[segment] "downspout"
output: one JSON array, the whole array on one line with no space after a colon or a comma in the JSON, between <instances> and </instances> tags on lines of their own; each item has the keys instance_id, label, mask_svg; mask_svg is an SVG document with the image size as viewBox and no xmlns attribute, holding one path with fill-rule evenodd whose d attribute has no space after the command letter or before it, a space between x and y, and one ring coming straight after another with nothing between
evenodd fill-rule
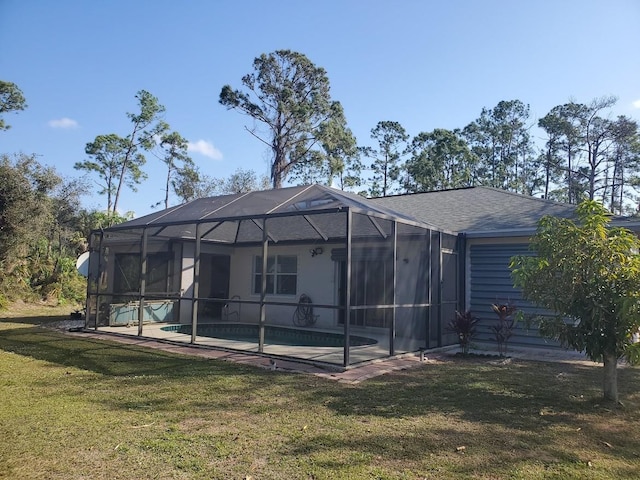
<instances>
[{"instance_id":1,"label":"downspout","mask_svg":"<svg viewBox=\"0 0 640 480\"><path fill-rule=\"evenodd\" d=\"M147 254L148 232L147 228L144 227L141 242L141 255L140 278L139 304L138 309L138 336L142 336L143 332L144 305L145 301L147 268Z\"/></svg>"}]
</instances>

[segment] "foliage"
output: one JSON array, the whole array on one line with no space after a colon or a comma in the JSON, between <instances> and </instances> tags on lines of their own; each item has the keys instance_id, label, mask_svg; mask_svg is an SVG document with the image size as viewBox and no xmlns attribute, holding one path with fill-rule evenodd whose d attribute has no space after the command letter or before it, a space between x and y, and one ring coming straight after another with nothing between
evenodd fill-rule
<instances>
[{"instance_id":1,"label":"foliage","mask_svg":"<svg viewBox=\"0 0 640 480\"><path fill-rule=\"evenodd\" d=\"M184 203L199 198L204 198L217 195L222 195L242 193L259 190L268 190L271 186L269 179L266 175L258 176L254 170L239 168L227 178L219 178L207 176L200 173L197 167L186 167L174 181L173 185L175 193L179 196Z\"/></svg>"},{"instance_id":2,"label":"foliage","mask_svg":"<svg viewBox=\"0 0 640 480\"><path fill-rule=\"evenodd\" d=\"M26 101L22 92L18 86L14 83L0 80L0 131L9 129L10 127L1 116L5 113L21 111L27 107Z\"/></svg>"},{"instance_id":3,"label":"foliage","mask_svg":"<svg viewBox=\"0 0 640 480\"><path fill-rule=\"evenodd\" d=\"M603 194L603 198L609 193L607 200L612 212L629 213L625 205L629 199L635 200L634 195L630 193L630 187L634 187L638 185L640 166L640 131L637 122L624 116L618 116L611 126L611 142L607 152L609 163L612 167L612 172L610 176L610 184ZM631 192L635 191L631 188Z\"/></svg>"},{"instance_id":4,"label":"foliage","mask_svg":"<svg viewBox=\"0 0 640 480\"><path fill-rule=\"evenodd\" d=\"M492 109L483 108L480 117L465 127L463 133L471 150L478 160L475 176L480 184L530 195L538 188L540 180L532 154L532 145L530 136L528 132L529 106L518 100L501 101Z\"/></svg>"},{"instance_id":5,"label":"foliage","mask_svg":"<svg viewBox=\"0 0 640 480\"><path fill-rule=\"evenodd\" d=\"M373 160L369 167L374 174L370 180L369 194L374 197L381 196L386 196L392 193L396 192L397 182L399 178L401 169L401 159L405 149L405 145L410 137L400 123L393 121L380 121L371 131L371 138L375 140L378 144L377 149L370 147L365 147L361 148L362 155Z\"/></svg>"},{"instance_id":6,"label":"foliage","mask_svg":"<svg viewBox=\"0 0 640 480\"><path fill-rule=\"evenodd\" d=\"M52 168L41 165L33 156L19 155L12 158L5 155L0 158L0 294L5 304L9 301L18 299L27 300L43 298L59 301L77 301L85 296L86 284L83 278L79 277L75 269L75 257L84 250L83 242L79 241L77 233L80 228L80 196L86 192L86 186L79 180L64 180Z\"/></svg>"},{"instance_id":7,"label":"foliage","mask_svg":"<svg viewBox=\"0 0 640 480\"><path fill-rule=\"evenodd\" d=\"M195 167L194 163L187 153L188 143L178 132L167 132L161 135L158 147L160 153L155 153L163 162L167 168L167 172L164 191L164 202L158 202L154 207L163 203L165 209L169 207L169 195L171 188L175 192L184 182L189 180Z\"/></svg>"},{"instance_id":8,"label":"foliage","mask_svg":"<svg viewBox=\"0 0 640 480\"><path fill-rule=\"evenodd\" d=\"M476 333L476 326L479 320L471 311L460 312L456 311L456 315L454 319L450 320L447 326L447 329L453 332L457 335L461 353L464 355L468 355L471 343Z\"/></svg>"},{"instance_id":9,"label":"foliage","mask_svg":"<svg viewBox=\"0 0 640 480\"><path fill-rule=\"evenodd\" d=\"M79 170L84 170L88 172L97 173L100 179L98 194L100 195L107 194L107 211L110 212L114 211L113 202L121 169L122 155L126 147L126 140L114 134L108 135L98 135L93 142L87 143L85 149L85 153L93 160L86 160L82 162L77 162L73 167ZM142 173L139 169L137 163L128 170L134 183L140 180Z\"/></svg>"},{"instance_id":10,"label":"foliage","mask_svg":"<svg viewBox=\"0 0 640 480\"><path fill-rule=\"evenodd\" d=\"M81 212L87 216L87 222L84 226L84 232L87 232L87 237L91 230L98 230L102 229L131 220L133 217L133 212L128 212L124 214L114 213L113 212L97 211L94 210Z\"/></svg>"},{"instance_id":11,"label":"foliage","mask_svg":"<svg viewBox=\"0 0 640 480\"><path fill-rule=\"evenodd\" d=\"M319 149L310 152L306 161L297 163L292 167L290 177L292 181L305 185L312 184L322 184L331 185L336 179L341 187L359 185L362 166L359 160L359 151L357 147L355 138L347 125L342 107L338 102L334 102L331 108L335 111L330 119L319 127Z\"/></svg>"},{"instance_id":12,"label":"foliage","mask_svg":"<svg viewBox=\"0 0 640 480\"><path fill-rule=\"evenodd\" d=\"M544 170L545 198L551 198L569 203L578 203L585 199L586 186L583 177L578 174L582 171L577 167L582 147L581 134L581 119L585 114L587 107L582 104L571 102L566 104L553 107L548 114L539 120L538 125L548 134L544 164ZM564 177L564 186L550 191L551 180L556 180L554 173L557 165L559 175Z\"/></svg>"},{"instance_id":13,"label":"foliage","mask_svg":"<svg viewBox=\"0 0 640 480\"><path fill-rule=\"evenodd\" d=\"M578 221L547 216L540 220L537 232L530 244L535 256L515 256L511 262L515 285L522 288L524 297L556 313L555 317L542 320L540 332L547 337L556 338L569 347L585 352L593 361L604 361L604 394L606 399L617 400L616 366L619 358L626 355L629 360L634 360L634 336L640 328L640 240L629 230L622 228L608 228L609 215L601 204L594 201L584 201L576 210Z\"/></svg>"},{"instance_id":14,"label":"foliage","mask_svg":"<svg viewBox=\"0 0 640 480\"><path fill-rule=\"evenodd\" d=\"M259 190L266 190L270 188L269 179L264 175L258 178L254 170L247 170L239 168L226 179L218 179L218 190L219 194L236 194Z\"/></svg>"},{"instance_id":15,"label":"foliage","mask_svg":"<svg viewBox=\"0 0 640 480\"><path fill-rule=\"evenodd\" d=\"M138 114L130 113L126 114L132 123L131 131L127 136L121 137L116 134L98 135L93 142L86 143L85 153L91 158L81 162L76 162L73 168L98 175L101 181L97 183L101 188L99 194L107 194L107 212L117 212L121 190L124 185L136 192L136 186L147 177L142 168L146 161L143 151L152 149L156 143L155 139L167 134L168 125L159 119L166 109L158 103L158 99L146 91L142 90L136 94L139 110Z\"/></svg>"},{"instance_id":16,"label":"foliage","mask_svg":"<svg viewBox=\"0 0 640 480\"><path fill-rule=\"evenodd\" d=\"M498 322L490 327L494 333L494 337L498 345L499 355L506 356L508 348L508 341L513 336L513 332L516 324L516 319L514 315L518 310L516 306L509 303L505 304L491 304L492 310L498 315Z\"/></svg>"},{"instance_id":17,"label":"foliage","mask_svg":"<svg viewBox=\"0 0 640 480\"><path fill-rule=\"evenodd\" d=\"M423 132L414 137L406 150L410 157L405 164L406 174L403 184L406 191L412 193L473 186L474 180L474 173L477 159L461 136L459 131L451 131L443 129L436 129L431 132Z\"/></svg>"},{"instance_id":18,"label":"foliage","mask_svg":"<svg viewBox=\"0 0 640 480\"><path fill-rule=\"evenodd\" d=\"M269 54L263 54L253 61L254 72L244 76L241 81L245 91L226 85L222 88L219 98L220 104L243 113L266 128L266 134L261 133L255 125L249 132L270 148L272 154L271 167L271 178L274 188L280 188L295 167L298 172L308 166L313 170L327 168L328 172L335 171L336 149L349 149L343 145L349 142L351 135L346 129L342 107L330 98L328 78L324 69L314 65L305 55L288 50L279 50Z\"/></svg>"},{"instance_id":19,"label":"foliage","mask_svg":"<svg viewBox=\"0 0 640 480\"><path fill-rule=\"evenodd\" d=\"M26 246L40 235L44 234L44 224L48 223L48 199L47 194L60 182L60 178L50 169L45 168L36 161L35 156L29 156L21 154L12 158L6 155L0 156L0 263L5 274L10 274L15 265L15 259L26 255Z\"/></svg>"},{"instance_id":20,"label":"foliage","mask_svg":"<svg viewBox=\"0 0 640 480\"><path fill-rule=\"evenodd\" d=\"M612 211L622 214L627 212L630 199L635 204L638 173L640 166L640 135L637 122L625 116L620 116L615 120L611 120L606 113L616 102L616 97L604 97L594 99L588 104L572 102L554 107L547 115L539 120L538 124L548 134L543 162L546 176L545 187L545 196L570 203L578 203L585 199L599 199ZM558 184L560 188L550 189L552 183Z\"/></svg>"},{"instance_id":21,"label":"foliage","mask_svg":"<svg viewBox=\"0 0 640 480\"><path fill-rule=\"evenodd\" d=\"M205 175L202 174L196 165L192 166L186 166L180 170L180 174L172 182L172 188L174 193L182 203L194 200L194 199L207 197L212 195L214 190L211 186L211 179Z\"/></svg>"}]
</instances>

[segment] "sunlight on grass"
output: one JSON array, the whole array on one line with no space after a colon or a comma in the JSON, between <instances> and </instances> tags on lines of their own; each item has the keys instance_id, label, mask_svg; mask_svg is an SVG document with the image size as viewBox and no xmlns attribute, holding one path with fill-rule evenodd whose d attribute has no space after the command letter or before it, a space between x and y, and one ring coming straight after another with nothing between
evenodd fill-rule
<instances>
[{"instance_id":1,"label":"sunlight on grass","mask_svg":"<svg viewBox=\"0 0 640 480\"><path fill-rule=\"evenodd\" d=\"M640 370L628 368L620 370L620 383L624 407L613 409L600 404L600 373L597 367L516 361L508 365L491 365L485 360L455 360L371 379L354 387L308 375L283 373L67 335L34 326L48 319L15 318L0 321L0 436L0 478L193 478L318 479L517 478L572 478L613 479L637 477L640 460Z\"/></svg>"}]
</instances>

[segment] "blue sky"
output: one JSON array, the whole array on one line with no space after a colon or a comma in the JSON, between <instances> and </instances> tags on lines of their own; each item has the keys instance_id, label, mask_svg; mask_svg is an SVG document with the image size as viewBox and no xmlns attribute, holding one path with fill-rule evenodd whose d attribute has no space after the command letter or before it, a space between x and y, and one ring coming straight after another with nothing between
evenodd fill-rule
<instances>
[{"instance_id":1,"label":"blue sky","mask_svg":"<svg viewBox=\"0 0 640 480\"><path fill-rule=\"evenodd\" d=\"M205 174L225 178L239 168L267 174L269 154L244 128L251 120L218 104L218 97L223 84L240 87L240 77L252 71L253 58L282 48L300 52L327 71L333 98L342 102L347 120L360 145L370 145L369 131L381 120L399 121L411 136L437 128L461 128L478 117L483 107L492 108L500 101L518 99L530 105L533 124L555 106L571 100L585 103L608 94L619 97L612 114L640 119L640 0L450 0L337 0L309 1L147 0L0 0L0 79L18 84L30 105L23 112L3 116L13 128L0 134L0 153L32 153L67 177L81 176L72 164L85 159L84 146L99 134L128 134L127 112L136 112L135 92L143 89L153 93L166 108L165 120L191 142L191 156ZM162 199L163 167L151 156L146 167L149 178L136 193L126 192L121 199L122 210L130 210L139 215L151 212L150 205ZM88 208L105 208L106 198L94 195L85 199Z\"/></svg>"}]
</instances>

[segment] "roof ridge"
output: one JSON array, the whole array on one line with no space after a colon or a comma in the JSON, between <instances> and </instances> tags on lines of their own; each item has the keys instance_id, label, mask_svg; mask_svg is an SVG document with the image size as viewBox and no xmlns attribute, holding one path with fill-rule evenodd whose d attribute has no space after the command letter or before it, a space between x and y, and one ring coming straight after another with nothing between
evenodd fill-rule
<instances>
[{"instance_id":1,"label":"roof ridge","mask_svg":"<svg viewBox=\"0 0 640 480\"><path fill-rule=\"evenodd\" d=\"M390 195L385 196L371 197L367 199L374 200L389 198L406 197L417 195L437 193L448 192L452 191L467 190L477 188L479 186L469 186L465 187L450 188L439 190L431 190L423 192L413 192L401 193Z\"/></svg>"},{"instance_id":2,"label":"roof ridge","mask_svg":"<svg viewBox=\"0 0 640 480\"><path fill-rule=\"evenodd\" d=\"M563 202L559 202L554 200L550 200L545 198L540 198L530 195L510 191L494 187L488 186L477 186L477 188L480 188L506 194L520 198L524 198L533 200L547 204L554 204L560 206L572 206L572 204Z\"/></svg>"},{"instance_id":3,"label":"roof ridge","mask_svg":"<svg viewBox=\"0 0 640 480\"><path fill-rule=\"evenodd\" d=\"M371 200L375 200L391 198L395 198L408 197L427 194L439 194L441 193L477 189L491 191L502 194L506 194L521 199L532 200L549 205L555 205L565 207L574 205L544 198L539 198L531 195L505 190L500 188L482 185L473 185L475 186L462 187L439 190L432 190L424 192L416 192L395 194L382 197L372 197Z\"/></svg>"}]
</instances>

